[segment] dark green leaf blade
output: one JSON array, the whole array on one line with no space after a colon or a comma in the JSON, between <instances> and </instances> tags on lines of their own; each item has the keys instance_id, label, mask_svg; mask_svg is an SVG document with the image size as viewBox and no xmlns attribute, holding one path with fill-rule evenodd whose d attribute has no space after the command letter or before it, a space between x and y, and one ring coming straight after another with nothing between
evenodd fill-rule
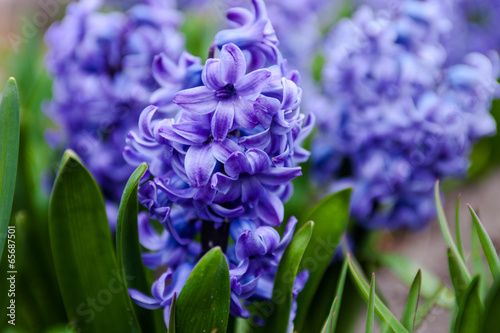
<instances>
[{"instance_id":1,"label":"dark green leaf blade","mask_svg":"<svg viewBox=\"0 0 500 333\"><path fill-rule=\"evenodd\" d=\"M486 299L485 304L485 313L483 323L483 329L479 332L488 333L497 333L500 326L500 280L496 280L490 290Z\"/></svg>"},{"instance_id":2,"label":"dark green leaf blade","mask_svg":"<svg viewBox=\"0 0 500 333\"><path fill-rule=\"evenodd\" d=\"M488 263L489 267L494 279L500 278L500 260L497 253L492 241L487 232L476 213L469 204L467 205L471 213L473 222L481 243L482 248Z\"/></svg>"},{"instance_id":3,"label":"dark green leaf blade","mask_svg":"<svg viewBox=\"0 0 500 333\"><path fill-rule=\"evenodd\" d=\"M338 313L340 309L344 287L348 269L348 261L345 257L337 285L335 297L331 307L329 316L322 331L326 333L334 333L336 329L336 325L339 317Z\"/></svg>"},{"instance_id":4,"label":"dark green leaf blade","mask_svg":"<svg viewBox=\"0 0 500 333\"><path fill-rule=\"evenodd\" d=\"M76 328L86 332L139 332L140 330L135 318L126 286L119 272L113 250L112 240L105 211L104 201L97 185L90 174L83 166L76 155L71 151L65 151L50 200L49 225L51 247L58 281L69 320Z\"/></svg>"},{"instance_id":5,"label":"dark green leaf blade","mask_svg":"<svg viewBox=\"0 0 500 333\"><path fill-rule=\"evenodd\" d=\"M374 312L375 290L375 275L376 274L372 273L372 277L370 285L368 303L366 326L365 333L371 333L373 332L374 322Z\"/></svg>"},{"instance_id":6,"label":"dark green leaf blade","mask_svg":"<svg viewBox=\"0 0 500 333\"><path fill-rule=\"evenodd\" d=\"M394 315L380 299L375 294L375 311L380 319L385 323L389 325L397 333L404 333L408 332L406 329ZM357 267L358 266L350 255L348 253L349 266L349 270L353 279L362 295L367 302L369 298L369 286L365 279Z\"/></svg>"},{"instance_id":7,"label":"dark green leaf blade","mask_svg":"<svg viewBox=\"0 0 500 333\"><path fill-rule=\"evenodd\" d=\"M467 285L462 275L460 270L456 259L453 253L449 247L447 251L449 271L451 281L454 289L454 293L456 302L456 304L460 304L462 296L467 289Z\"/></svg>"},{"instance_id":8,"label":"dark green leaf blade","mask_svg":"<svg viewBox=\"0 0 500 333\"><path fill-rule=\"evenodd\" d=\"M0 134L1 138L0 145L0 259L2 257L12 206L14 194L17 170L19 148L20 126L20 117L18 92L16 82L14 78L10 78L7 82L4 90L0 106Z\"/></svg>"},{"instance_id":9,"label":"dark green leaf blade","mask_svg":"<svg viewBox=\"0 0 500 333\"><path fill-rule=\"evenodd\" d=\"M131 288L135 289L147 294L149 290L149 286L144 268L142 259L138 233L138 223L137 219L138 213L138 203L137 194L139 182L147 170L147 166L144 162L136 169L127 182L121 199L116 229L116 249L118 268L123 280L126 284L127 290ZM161 328L155 328L155 322L153 312L138 306L134 304L134 309L143 332L155 331L159 331L165 327L163 324ZM126 277L134 277L133 279Z\"/></svg>"},{"instance_id":10,"label":"dark green leaf blade","mask_svg":"<svg viewBox=\"0 0 500 333\"><path fill-rule=\"evenodd\" d=\"M298 331L303 331L308 311L312 301L324 274L332 260L336 249L345 230L349 219L349 202L351 193L351 189L349 188L330 195L323 199L310 213L306 221L313 221L315 226L311 238L309 245L305 252L299 270L308 269L309 275L308 281L303 289L298 296L297 301L298 306L295 320L295 324Z\"/></svg>"},{"instance_id":11,"label":"dark green leaf blade","mask_svg":"<svg viewBox=\"0 0 500 333\"><path fill-rule=\"evenodd\" d=\"M480 332L484 310L484 309L479 296L479 283L480 279L477 275L472 281L465 292L459 306L459 308L455 323L454 332L457 333L461 333Z\"/></svg>"},{"instance_id":12,"label":"dark green leaf blade","mask_svg":"<svg viewBox=\"0 0 500 333\"><path fill-rule=\"evenodd\" d=\"M406 303L403 313L402 317L401 322L406 329L410 332L414 332L415 320L417 311L420 292L422 281L422 275L421 270L419 270L412 284Z\"/></svg>"},{"instance_id":13,"label":"dark green leaf blade","mask_svg":"<svg viewBox=\"0 0 500 333\"><path fill-rule=\"evenodd\" d=\"M171 328L167 331L170 333L176 333L176 321L177 293L174 293L171 304L170 312L169 317L169 328Z\"/></svg>"},{"instance_id":14,"label":"dark green leaf blade","mask_svg":"<svg viewBox=\"0 0 500 333\"><path fill-rule=\"evenodd\" d=\"M176 310L175 329L177 333L206 332L226 332L228 325L229 316L230 296L229 268L225 257L220 248L216 247L211 250L203 256L195 267L181 291L177 299Z\"/></svg>"},{"instance_id":15,"label":"dark green leaf blade","mask_svg":"<svg viewBox=\"0 0 500 333\"><path fill-rule=\"evenodd\" d=\"M295 279L299 271L299 266L310 240L313 230L313 222L308 222L297 232L290 243L287 247L282 257L277 270L271 302L275 311L267 318L263 318L266 323L264 327L266 332L285 332L287 331L292 303L292 292Z\"/></svg>"}]
</instances>

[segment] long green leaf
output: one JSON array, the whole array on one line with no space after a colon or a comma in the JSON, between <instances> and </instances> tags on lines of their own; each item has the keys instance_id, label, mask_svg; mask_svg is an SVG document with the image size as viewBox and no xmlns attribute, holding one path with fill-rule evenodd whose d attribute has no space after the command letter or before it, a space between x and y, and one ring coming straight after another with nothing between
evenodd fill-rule
<instances>
[{"instance_id":1,"label":"long green leaf","mask_svg":"<svg viewBox=\"0 0 500 333\"><path fill-rule=\"evenodd\" d=\"M482 329L480 332L487 333L497 333L500 326L500 280L496 280L490 290L486 299L485 304L485 312Z\"/></svg>"},{"instance_id":2,"label":"long green leaf","mask_svg":"<svg viewBox=\"0 0 500 333\"><path fill-rule=\"evenodd\" d=\"M421 295L427 299L433 298L439 290L441 292L437 304L442 307L449 309L452 309L453 303L448 300L453 299L454 295L450 289L444 285L442 281L428 270L422 268L419 264L404 256L392 253L381 253L376 256L378 262L383 266L387 268L399 278L403 283L409 287L411 287L415 276L420 269L422 276Z\"/></svg>"},{"instance_id":3,"label":"long green leaf","mask_svg":"<svg viewBox=\"0 0 500 333\"><path fill-rule=\"evenodd\" d=\"M116 231L116 248L118 268L123 280L126 284L127 290L131 288L147 293L150 289L144 268L138 234L138 223L137 219L138 213L138 203L137 194L139 181L145 173L147 169L147 165L143 163L136 169L127 182L122 195L117 222ZM143 308L134 304L134 309L143 332L159 331L166 326L156 328L153 312ZM135 277L132 279L127 279L127 277Z\"/></svg>"},{"instance_id":4,"label":"long green leaf","mask_svg":"<svg viewBox=\"0 0 500 333\"><path fill-rule=\"evenodd\" d=\"M348 271L348 262L347 258L345 258L340 275L338 281L336 291L336 295L332 304L330 311L329 316L322 331L322 332L327 333L334 333L336 329L336 325L339 317L338 313L340 309L347 271Z\"/></svg>"},{"instance_id":5,"label":"long green leaf","mask_svg":"<svg viewBox=\"0 0 500 333\"><path fill-rule=\"evenodd\" d=\"M374 313L375 291L375 274L373 273L372 275L369 292L368 305L366 323L365 333L371 333L373 332L374 322Z\"/></svg>"},{"instance_id":6,"label":"long green leaf","mask_svg":"<svg viewBox=\"0 0 500 333\"><path fill-rule=\"evenodd\" d=\"M177 299L177 295L175 292L172 299L171 306L169 316L169 328L168 332L171 333L176 333L176 317Z\"/></svg>"},{"instance_id":7,"label":"long green leaf","mask_svg":"<svg viewBox=\"0 0 500 333\"><path fill-rule=\"evenodd\" d=\"M418 304L422 282L422 275L421 270L419 270L413 281L406 303L401 320L402 325L410 332L414 332L415 320L418 308Z\"/></svg>"},{"instance_id":8,"label":"long green leaf","mask_svg":"<svg viewBox=\"0 0 500 333\"><path fill-rule=\"evenodd\" d=\"M375 310L379 318L385 323L391 326L392 329L397 333L404 333L408 332L406 329L394 315L387 307L379 298L378 296L375 296ZM368 302L369 296L369 286L365 279L357 267L357 265L354 261L352 257L348 253L349 266L349 270L364 299Z\"/></svg>"},{"instance_id":9,"label":"long green leaf","mask_svg":"<svg viewBox=\"0 0 500 333\"><path fill-rule=\"evenodd\" d=\"M16 178L19 148L20 127L19 100L16 82L14 78L10 78L7 82L3 94L0 106L0 134L1 138L0 143L0 258L1 260L7 234L7 230L9 222L14 194Z\"/></svg>"},{"instance_id":10,"label":"long green leaf","mask_svg":"<svg viewBox=\"0 0 500 333\"><path fill-rule=\"evenodd\" d=\"M467 284L469 284L471 280L470 274L468 270L467 266L465 262L461 256L459 251L452 237L445 214L441 200L439 186L439 181L436 181L435 188L435 200L437 211L438 219L445 242L449 245L453 253L457 260L458 265Z\"/></svg>"},{"instance_id":11,"label":"long green leaf","mask_svg":"<svg viewBox=\"0 0 500 333\"><path fill-rule=\"evenodd\" d=\"M312 301L324 274L332 260L341 238L345 231L349 218L349 204L351 189L345 189L324 198L310 213L306 221L313 221L315 225L308 248L307 248L300 265L300 270L307 269L309 272L309 277L306 285L297 298L298 305L296 318L294 322L298 331L303 331L306 317Z\"/></svg>"},{"instance_id":12,"label":"long green leaf","mask_svg":"<svg viewBox=\"0 0 500 333\"><path fill-rule=\"evenodd\" d=\"M450 248L448 248L447 253L449 272L450 278L454 289L454 293L456 302L456 304L460 304L462 297L467 289L467 285L464 279L458 266L457 260Z\"/></svg>"},{"instance_id":13,"label":"long green leaf","mask_svg":"<svg viewBox=\"0 0 500 333\"><path fill-rule=\"evenodd\" d=\"M90 174L72 151L65 151L50 200L49 226L51 247L57 276L67 315L70 321L76 328L86 332L140 332L139 326L136 321L126 287L118 268L114 254L111 236L105 210L104 201L97 185Z\"/></svg>"},{"instance_id":14,"label":"long green leaf","mask_svg":"<svg viewBox=\"0 0 500 333\"><path fill-rule=\"evenodd\" d=\"M459 209L460 201L460 193L457 198L455 213L455 233L458 251L462 259L465 261L462 238L461 234L460 225Z\"/></svg>"},{"instance_id":15,"label":"long green leaf","mask_svg":"<svg viewBox=\"0 0 500 333\"><path fill-rule=\"evenodd\" d=\"M467 205L470 211L474 225L478 235L491 272L494 279L500 278L500 260L497 253L492 241L487 232L476 213L469 204Z\"/></svg>"},{"instance_id":16,"label":"long green leaf","mask_svg":"<svg viewBox=\"0 0 500 333\"><path fill-rule=\"evenodd\" d=\"M470 284L461 301L455 323L454 332L457 333L463 333L480 332L484 310L484 309L479 296L479 276L476 276Z\"/></svg>"},{"instance_id":17,"label":"long green leaf","mask_svg":"<svg viewBox=\"0 0 500 333\"><path fill-rule=\"evenodd\" d=\"M219 247L215 247L203 256L193 270L178 297L176 307L175 332L180 333L203 332L226 332L228 326L230 299L230 291L229 270L226 258Z\"/></svg>"},{"instance_id":18,"label":"long green leaf","mask_svg":"<svg viewBox=\"0 0 500 333\"><path fill-rule=\"evenodd\" d=\"M265 324L264 328L266 332L286 332L288 326L293 295L292 294L294 282L299 270L299 265L307 248L313 232L313 222L308 222L297 232L290 243L287 247L282 257L277 270L271 301L274 310L268 318L264 318Z\"/></svg>"}]
</instances>

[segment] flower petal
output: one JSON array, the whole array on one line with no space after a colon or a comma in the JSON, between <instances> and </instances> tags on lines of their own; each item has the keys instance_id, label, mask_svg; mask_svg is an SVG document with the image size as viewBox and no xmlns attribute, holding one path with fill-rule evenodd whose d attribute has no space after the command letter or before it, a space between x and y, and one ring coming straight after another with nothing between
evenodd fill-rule
<instances>
[{"instance_id":1,"label":"flower petal","mask_svg":"<svg viewBox=\"0 0 500 333\"><path fill-rule=\"evenodd\" d=\"M238 260L243 260L252 256L259 255L266 255L266 249L260 237L256 235L249 230L245 230L238 238L235 245L235 250L236 256Z\"/></svg>"},{"instance_id":2,"label":"flower petal","mask_svg":"<svg viewBox=\"0 0 500 333\"><path fill-rule=\"evenodd\" d=\"M293 216L292 216L287 223L281 241L275 251L276 252L284 251L292 239L296 224L297 224L298 220Z\"/></svg>"},{"instance_id":3,"label":"flower petal","mask_svg":"<svg viewBox=\"0 0 500 333\"><path fill-rule=\"evenodd\" d=\"M261 197L256 207L256 211L257 215L265 224L273 226L279 226L283 220L284 214L284 209L282 201L273 193L268 193L267 197Z\"/></svg>"},{"instance_id":4,"label":"flower petal","mask_svg":"<svg viewBox=\"0 0 500 333\"><path fill-rule=\"evenodd\" d=\"M270 80L271 74L270 70L264 69L260 69L245 75L235 83L234 87L238 94L246 97L253 100L257 98L265 87L267 86Z\"/></svg>"},{"instance_id":5,"label":"flower petal","mask_svg":"<svg viewBox=\"0 0 500 333\"><path fill-rule=\"evenodd\" d=\"M138 216L138 226L139 238L141 245L149 250L153 251L157 251L161 249L165 246L166 241L165 237L162 237L151 225L147 216L146 212L141 212Z\"/></svg>"},{"instance_id":6,"label":"flower petal","mask_svg":"<svg viewBox=\"0 0 500 333\"><path fill-rule=\"evenodd\" d=\"M264 151L259 149L251 148L246 153L247 158L249 163L251 167L251 175L267 172L271 166L271 161L268 155Z\"/></svg>"},{"instance_id":7,"label":"flower petal","mask_svg":"<svg viewBox=\"0 0 500 333\"><path fill-rule=\"evenodd\" d=\"M191 146L188 150L185 157L185 167L187 176L190 181L192 186L197 188L205 186L209 181L217 162L214 156L213 157L212 149L210 144L205 144L201 145Z\"/></svg>"},{"instance_id":8,"label":"flower petal","mask_svg":"<svg viewBox=\"0 0 500 333\"><path fill-rule=\"evenodd\" d=\"M185 110L191 112L199 114L206 114L212 112L216 109L218 102L215 95L215 91L211 90L204 86L199 86L201 87L197 87L183 90L174 95L173 102L180 106Z\"/></svg>"},{"instance_id":9,"label":"flower petal","mask_svg":"<svg viewBox=\"0 0 500 333\"><path fill-rule=\"evenodd\" d=\"M269 146L271 140L271 136L269 132L269 129L267 129L263 131L252 135L240 137L238 143L242 145L243 147L247 148L251 148L253 147L259 149L263 149Z\"/></svg>"},{"instance_id":10,"label":"flower petal","mask_svg":"<svg viewBox=\"0 0 500 333\"><path fill-rule=\"evenodd\" d=\"M229 139L227 139L220 142L216 141L215 140L212 144L212 150L214 155L216 159L222 163L225 163L231 154L237 151L243 151L243 149L235 142Z\"/></svg>"},{"instance_id":11,"label":"flower petal","mask_svg":"<svg viewBox=\"0 0 500 333\"><path fill-rule=\"evenodd\" d=\"M224 165L224 169L226 173L231 177L235 177L243 173L247 173L251 171L251 166L247 158L244 153L238 151L234 153L229 157Z\"/></svg>"},{"instance_id":12,"label":"flower petal","mask_svg":"<svg viewBox=\"0 0 500 333\"><path fill-rule=\"evenodd\" d=\"M244 208L241 206L231 209L225 208L222 206L217 204L213 204L209 207L218 215L227 218L236 218L240 216L244 213Z\"/></svg>"},{"instance_id":13,"label":"flower petal","mask_svg":"<svg viewBox=\"0 0 500 333\"><path fill-rule=\"evenodd\" d=\"M250 101L239 96L237 96L234 100L235 105L234 109L235 119L236 123L243 128L252 129L259 124L259 120L256 113L254 109L253 102Z\"/></svg>"},{"instance_id":14,"label":"flower petal","mask_svg":"<svg viewBox=\"0 0 500 333\"><path fill-rule=\"evenodd\" d=\"M160 301L155 299L147 296L140 292L140 291L133 289L129 289L129 294L133 301L140 306L147 309L157 309L161 307L160 303L162 302Z\"/></svg>"},{"instance_id":15,"label":"flower petal","mask_svg":"<svg viewBox=\"0 0 500 333\"><path fill-rule=\"evenodd\" d=\"M223 141L227 136L233 125L234 118L235 108L234 104L232 100L225 100L223 99L219 101L211 122L212 135L216 141Z\"/></svg>"},{"instance_id":16,"label":"flower petal","mask_svg":"<svg viewBox=\"0 0 500 333\"><path fill-rule=\"evenodd\" d=\"M211 183L211 187L216 190L225 194L228 192L231 187L231 186L237 179L227 176L219 172L217 172L212 176Z\"/></svg>"},{"instance_id":17,"label":"flower petal","mask_svg":"<svg viewBox=\"0 0 500 333\"><path fill-rule=\"evenodd\" d=\"M262 184L272 186L276 186L281 185L292 180L297 177L302 175L301 167L286 167L274 168L274 167L269 169L269 171L264 174L258 175L258 179Z\"/></svg>"},{"instance_id":18,"label":"flower petal","mask_svg":"<svg viewBox=\"0 0 500 333\"><path fill-rule=\"evenodd\" d=\"M246 61L242 51L233 43L230 43L223 46L220 55L221 66L220 67L222 80L227 84L234 84L241 78L245 75L246 69Z\"/></svg>"},{"instance_id":19,"label":"flower petal","mask_svg":"<svg viewBox=\"0 0 500 333\"><path fill-rule=\"evenodd\" d=\"M222 89L225 85L221 78L220 63L220 59L214 59L212 58L207 60L204 68L202 72L202 81L205 86L212 90L218 90Z\"/></svg>"}]
</instances>

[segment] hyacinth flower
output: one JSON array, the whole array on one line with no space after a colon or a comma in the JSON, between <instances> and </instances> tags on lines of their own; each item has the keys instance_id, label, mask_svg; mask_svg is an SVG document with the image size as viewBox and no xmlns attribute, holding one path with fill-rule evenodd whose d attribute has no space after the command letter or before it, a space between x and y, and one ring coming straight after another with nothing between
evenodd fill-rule
<instances>
[{"instance_id":1,"label":"hyacinth flower","mask_svg":"<svg viewBox=\"0 0 500 333\"><path fill-rule=\"evenodd\" d=\"M238 220L231 223L230 234L235 243L228 251L228 257L230 265L231 300L230 307L232 315L246 318L251 316L249 311L243 307L239 300L243 299L249 303L253 300L271 300L274 279L278 265L284 251L292 238L297 221L293 216L287 223L282 239L276 229L266 226L257 227L251 220ZM297 294L302 289L308 278L308 271L303 271L295 279L295 289ZM291 324L295 316L296 298L295 294L290 317ZM263 318L253 318L258 322L263 322Z\"/></svg>"},{"instance_id":2,"label":"hyacinth flower","mask_svg":"<svg viewBox=\"0 0 500 333\"><path fill-rule=\"evenodd\" d=\"M132 165L148 162L148 180L139 187L139 202L148 209L149 217L157 220L166 228L162 234L153 232L146 220L141 221L141 241L150 251L142 256L151 268L168 265L175 274L177 261L172 259L174 252L194 264L196 253L201 256L214 246L220 246L226 255L230 271L231 289L231 315L239 317L249 317L251 313L244 307L255 300L270 300L274 278L280 259L293 234L297 220L291 218L282 239L273 227L279 226L285 217L283 204L293 193L291 181L302 173L298 164L307 160L310 154L300 146L313 128L313 116L306 118L300 111L302 92L297 84L298 76L295 71L288 71L286 61L280 56L268 59L260 42L267 37L261 30L259 38L241 44L241 40L232 40L229 30L216 36L227 36L225 43L218 40L220 51L217 57L208 59L202 69L199 85L194 87L177 86L179 91L173 96L156 92L158 103L145 108L140 117L137 130L129 133L123 157ZM272 30L262 2L254 1L257 8L256 15L268 32ZM154 66L155 75L168 72L170 64L157 57ZM295 298L307 280L307 272L302 272L295 283ZM268 61L246 61L245 50L252 50ZM175 114L170 118L161 113L163 105L169 105ZM198 244L192 245L199 232L201 240L201 252ZM235 244L228 246L230 236ZM263 319L253 318L261 324ZM249 18L247 24L256 21ZM168 86L170 81L161 85Z\"/></svg>"},{"instance_id":3,"label":"hyacinth flower","mask_svg":"<svg viewBox=\"0 0 500 333\"><path fill-rule=\"evenodd\" d=\"M127 133L137 127L137 121L141 112L150 102L152 93L170 81L171 85L164 88L176 90L187 85L178 73L197 72L186 69L191 65L195 66L199 61L184 53L184 39L178 30L183 18L167 1L157 0L137 4L124 12L100 12L104 8L109 9L109 2L84 0L69 5L63 20L54 24L48 31L45 38L49 51L46 57L47 68L54 79L52 100L45 105L45 111L60 129L47 132L47 139L53 148L71 148L79 154L103 190L107 203L108 217L112 226L116 220L116 204L119 200L125 183L133 168L124 161L122 153ZM158 66L151 70L155 55L162 58L162 64L173 63L177 69L170 68L168 73L159 73Z\"/></svg>"},{"instance_id":4,"label":"hyacinth flower","mask_svg":"<svg viewBox=\"0 0 500 333\"><path fill-rule=\"evenodd\" d=\"M134 289L129 289L130 297L139 305L147 309L155 309L164 308L164 320L168 329L169 325L169 318L171 305L174 295L178 295L189 276L194 266L188 263L183 263L173 272L170 268L157 279L153 284L151 289L152 297L150 297Z\"/></svg>"},{"instance_id":5,"label":"hyacinth flower","mask_svg":"<svg viewBox=\"0 0 500 333\"><path fill-rule=\"evenodd\" d=\"M326 44L326 61L323 73L323 89L331 100L330 107L317 111L319 131L312 146L316 180L331 181L330 191L334 191L344 186L353 186L351 216L365 228L422 228L435 214L432 196L434 179L465 176L468 166L468 158L473 143L480 138L495 133L495 123L489 112L491 101L498 89L496 81L498 74L497 55L475 53L465 56L460 64L447 65L447 50L441 42L450 30L449 21L436 2L404 1L392 17L379 17L370 7L362 7L349 19L344 19L329 33Z\"/></svg>"},{"instance_id":6,"label":"hyacinth flower","mask_svg":"<svg viewBox=\"0 0 500 333\"><path fill-rule=\"evenodd\" d=\"M229 43L233 43L243 50L247 50L251 56L251 60L248 66L252 69L259 68L264 64L267 58L273 64L279 63L283 60L281 53L277 48L278 42L274 28L268 16L265 3L261 0L252 0L252 4L254 8L253 13L248 9L240 7L230 8L227 13L227 19L236 27L220 31L215 37L215 42L219 49Z\"/></svg>"},{"instance_id":7,"label":"hyacinth flower","mask_svg":"<svg viewBox=\"0 0 500 333\"><path fill-rule=\"evenodd\" d=\"M216 222L243 217L257 218L261 223L276 226L283 220L283 203L290 195L291 180L301 174L298 164L309 156L300 149L298 156L294 156L295 149L307 135L313 125L309 119L302 130L304 116L299 112L300 90L293 81L282 78L281 96L270 97L262 93L270 82L271 72L265 68L245 74L246 61L241 50L235 44L227 44L221 49L220 59L208 59L202 73L203 86L180 91L172 100L183 109L173 118L155 119L156 107L146 108L141 117L139 133L129 133L129 143L124 155L132 162L144 160L150 163L153 176L158 176L140 188L140 199L160 221L168 223L169 206L174 202L188 208L197 209L200 218Z\"/></svg>"}]
</instances>

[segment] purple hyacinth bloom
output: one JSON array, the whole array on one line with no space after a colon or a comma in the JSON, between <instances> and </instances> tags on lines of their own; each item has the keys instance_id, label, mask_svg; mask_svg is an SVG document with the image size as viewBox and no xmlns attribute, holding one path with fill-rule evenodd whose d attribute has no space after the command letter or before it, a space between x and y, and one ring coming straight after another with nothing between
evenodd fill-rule
<instances>
[{"instance_id":1,"label":"purple hyacinth bloom","mask_svg":"<svg viewBox=\"0 0 500 333\"><path fill-rule=\"evenodd\" d=\"M246 74L246 63L243 53L235 44L227 44L222 47L220 59L208 59L202 76L203 86L181 91L174 96L174 102L185 110L200 115L211 114L211 129L213 138L217 141L223 141L233 128L239 126L251 129L260 123L255 113L253 104L269 81L272 72L265 69L257 70Z\"/></svg>"},{"instance_id":2,"label":"purple hyacinth bloom","mask_svg":"<svg viewBox=\"0 0 500 333\"><path fill-rule=\"evenodd\" d=\"M170 268L157 279L153 284L151 289L152 297L147 296L135 289L129 289L129 294L135 303L144 308L149 309L156 309L163 308L164 312L164 320L167 327L169 327L170 311L172 301L175 295L179 295L179 294L192 271L194 267L191 263L184 263L178 267L174 271ZM168 285L166 283L170 281Z\"/></svg>"},{"instance_id":3,"label":"purple hyacinth bloom","mask_svg":"<svg viewBox=\"0 0 500 333\"><path fill-rule=\"evenodd\" d=\"M45 105L45 111L60 128L58 132L47 132L47 138L55 149L71 148L77 152L100 185L107 202L110 224L117 220L113 213L120 198L125 183L134 169L123 160L122 153L127 133L136 127L140 113L150 102L151 94L168 79L163 75L157 84L151 68L154 56L158 54L181 67L186 65L180 60L187 58L183 53L183 38L178 29L183 20L181 14L168 5L168 1L153 1L133 6L126 12L100 12L107 3L103 1L82 0L68 5L64 19L54 24L47 32L45 39L49 49L46 59L46 66L54 79L52 100ZM174 81L182 81L180 75L189 71L176 72ZM171 89L179 90L177 85Z\"/></svg>"},{"instance_id":4,"label":"purple hyacinth bloom","mask_svg":"<svg viewBox=\"0 0 500 333\"><path fill-rule=\"evenodd\" d=\"M142 246L151 251L143 253L142 258L145 266L151 269L156 269L165 265L170 268L174 269L185 262L194 262L201 252L201 247L199 243L192 241L185 245L179 244L176 240L167 230L163 230L161 234L156 231L151 224L145 212L141 212L138 217L139 231L139 239ZM178 210L171 214L174 228L176 228L177 234L184 239L192 239L196 234L199 231L194 222L185 219L190 215L183 211Z\"/></svg>"},{"instance_id":5,"label":"purple hyacinth bloom","mask_svg":"<svg viewBox=\"0 0 500 333\"><path fill-rule=\"evenodd\" d=\"M287 200L291 192L291 180L301 174L297 163L307 160L309 154L300 146L312 128L312 118L306 118L300 112L301 91L294 82L284 77L281 67L276 66L248 72L246 60L241 50L233 43L222 47L219 59L209 59L202 70L202 86L183 90L174 95L173 102L183 109L173 118L160 118L155 115L159 108L149 107L144 110L139 122L139 132L130 132L124 154L128 162L136 165L141 161L149 162L154 179L141 187L139 194L141 202L149 208L150 213L164 223L169 224L170 206L175 203L189 209L196 209L201 219L217 222L241 217L256 218L264 224L278 226L283 218L283 201Z\"/></svg>"},{"instance_id":6,"label":"purple hyacinth bloom","mask_svg":"<svg viewBox=\"0 0 500 333\"><path fill-rule=\"evenodd\" d=\"M245 300L249 302L253 300L270 300L272 296L273 285L277 268L285 249L291 241L297 221L293 216L287 224L282 239L274 228L264 226L258 227L250 220L239 220L232 223L230 231L235 244L229 251L231 291L231 298L230 309L232 315L246 318L250 317L250 312L244 308L240 300ZM296 297L303 288L308 278L308 271L303 271L296 278L294 286L293 301L290 322L294 320L296 308ZM258 322L265 321L265 318L253 318Z\"/></svg>"},{"instance_id":7,"label":"purple hyacinth bloom","mask_svg":"<svg viewBox=\"0 0 500 333\"><path fill-rule=\"evenodd\" d=\"M468 54L460 64L448 65L446 49L442 43L449 30L449 21L437 2L425 1L402 1L402 6L389 17L382 17L368 7L361 7L351 18L340 21L329 34L325 45L326 61L323 73L323 89L331 100L329 106L317 112L319 130L312 146L315 177L322 182L333 181L327 190L335 191L346 186L352 186L351 211L353 218L366 228L422 228L435 214L432 192L434 180L465 176L469 164L468 159L473 143L480 138L495 133L495 123L489 112L491 101L498 91L498 55L474 53Z\"/></svg>"},{"instance_id":8,"label":"purple hyacinth bloom","mask_svg":"<svg viewBox=\"0 0 500 333\"><path fill-rule=\"evenodd\" d=\"M254 8L253 13L247 9L239 7L231 8L227 11L227 17L231 23L237 27L220 31L215 37L215 41L220 49L229 43L233 43L243 50L247 50L251 55L250 69L258 68L262 67L267 58L273 64L279 63L282 59L281 54L277 47L278 41L272 24L267 15L267 9L263 0L252 0L252 4Z\"/></svg>"},{"instance_id":9,"label":"purple hyacinth bloom","mask_svg":"<svg viewBox=\"0 0 500 333\"><path fill-rule=\"evenodd\" d=\"M150 251L143 255L145 263L152 268L168 265L175 271L182 267L182 262L195 263L198 258L215 246L220 246L227 256L230 272L231 295L230 306L233 316L249 317L250 313L244 308L249 302L270 300L277 268L286 247L290 243L297 220L291 218L281 239L274 227L280 225L284 217L284 203L293 193L291 181L302 173L298 164L307 161L310 153L301 146L314 126L314 117L301 114L302 89L298 86L298 71L289 71L287 64L276 49L268 33L272 27L266 15L263 1L254 1L258 8L255 15L237 10L232 13L248 17L240 25L241 39L219 43L220 51L207 61L200 71L200 61L191 57L181 58L176 62L157 55L153 65L153 74L161 87L150 98L154 104L145 108L140 116L137 129L129 132L123 156L128 163L135 166L142 162L148 163L147 181L141 184L138 193L139 202L148 209L149 217L158 220L165 229L161 234L154 231L145 216L140 215L140 241ZM170 293L162 298L153 292L154 300L135 293L132 297L143 306L158 307L171 304ZM305 271L296 277L293 293L294 300L290 317L290 328L295 315L297 293L303 289L309 273ZM232 38L239 36L226 32L218 35ZM229 233L235 244L229 244ZM201 239L201 248L194 240ZM257 323L266 319L256 318Z\"/></svg>"}]
</instances>

